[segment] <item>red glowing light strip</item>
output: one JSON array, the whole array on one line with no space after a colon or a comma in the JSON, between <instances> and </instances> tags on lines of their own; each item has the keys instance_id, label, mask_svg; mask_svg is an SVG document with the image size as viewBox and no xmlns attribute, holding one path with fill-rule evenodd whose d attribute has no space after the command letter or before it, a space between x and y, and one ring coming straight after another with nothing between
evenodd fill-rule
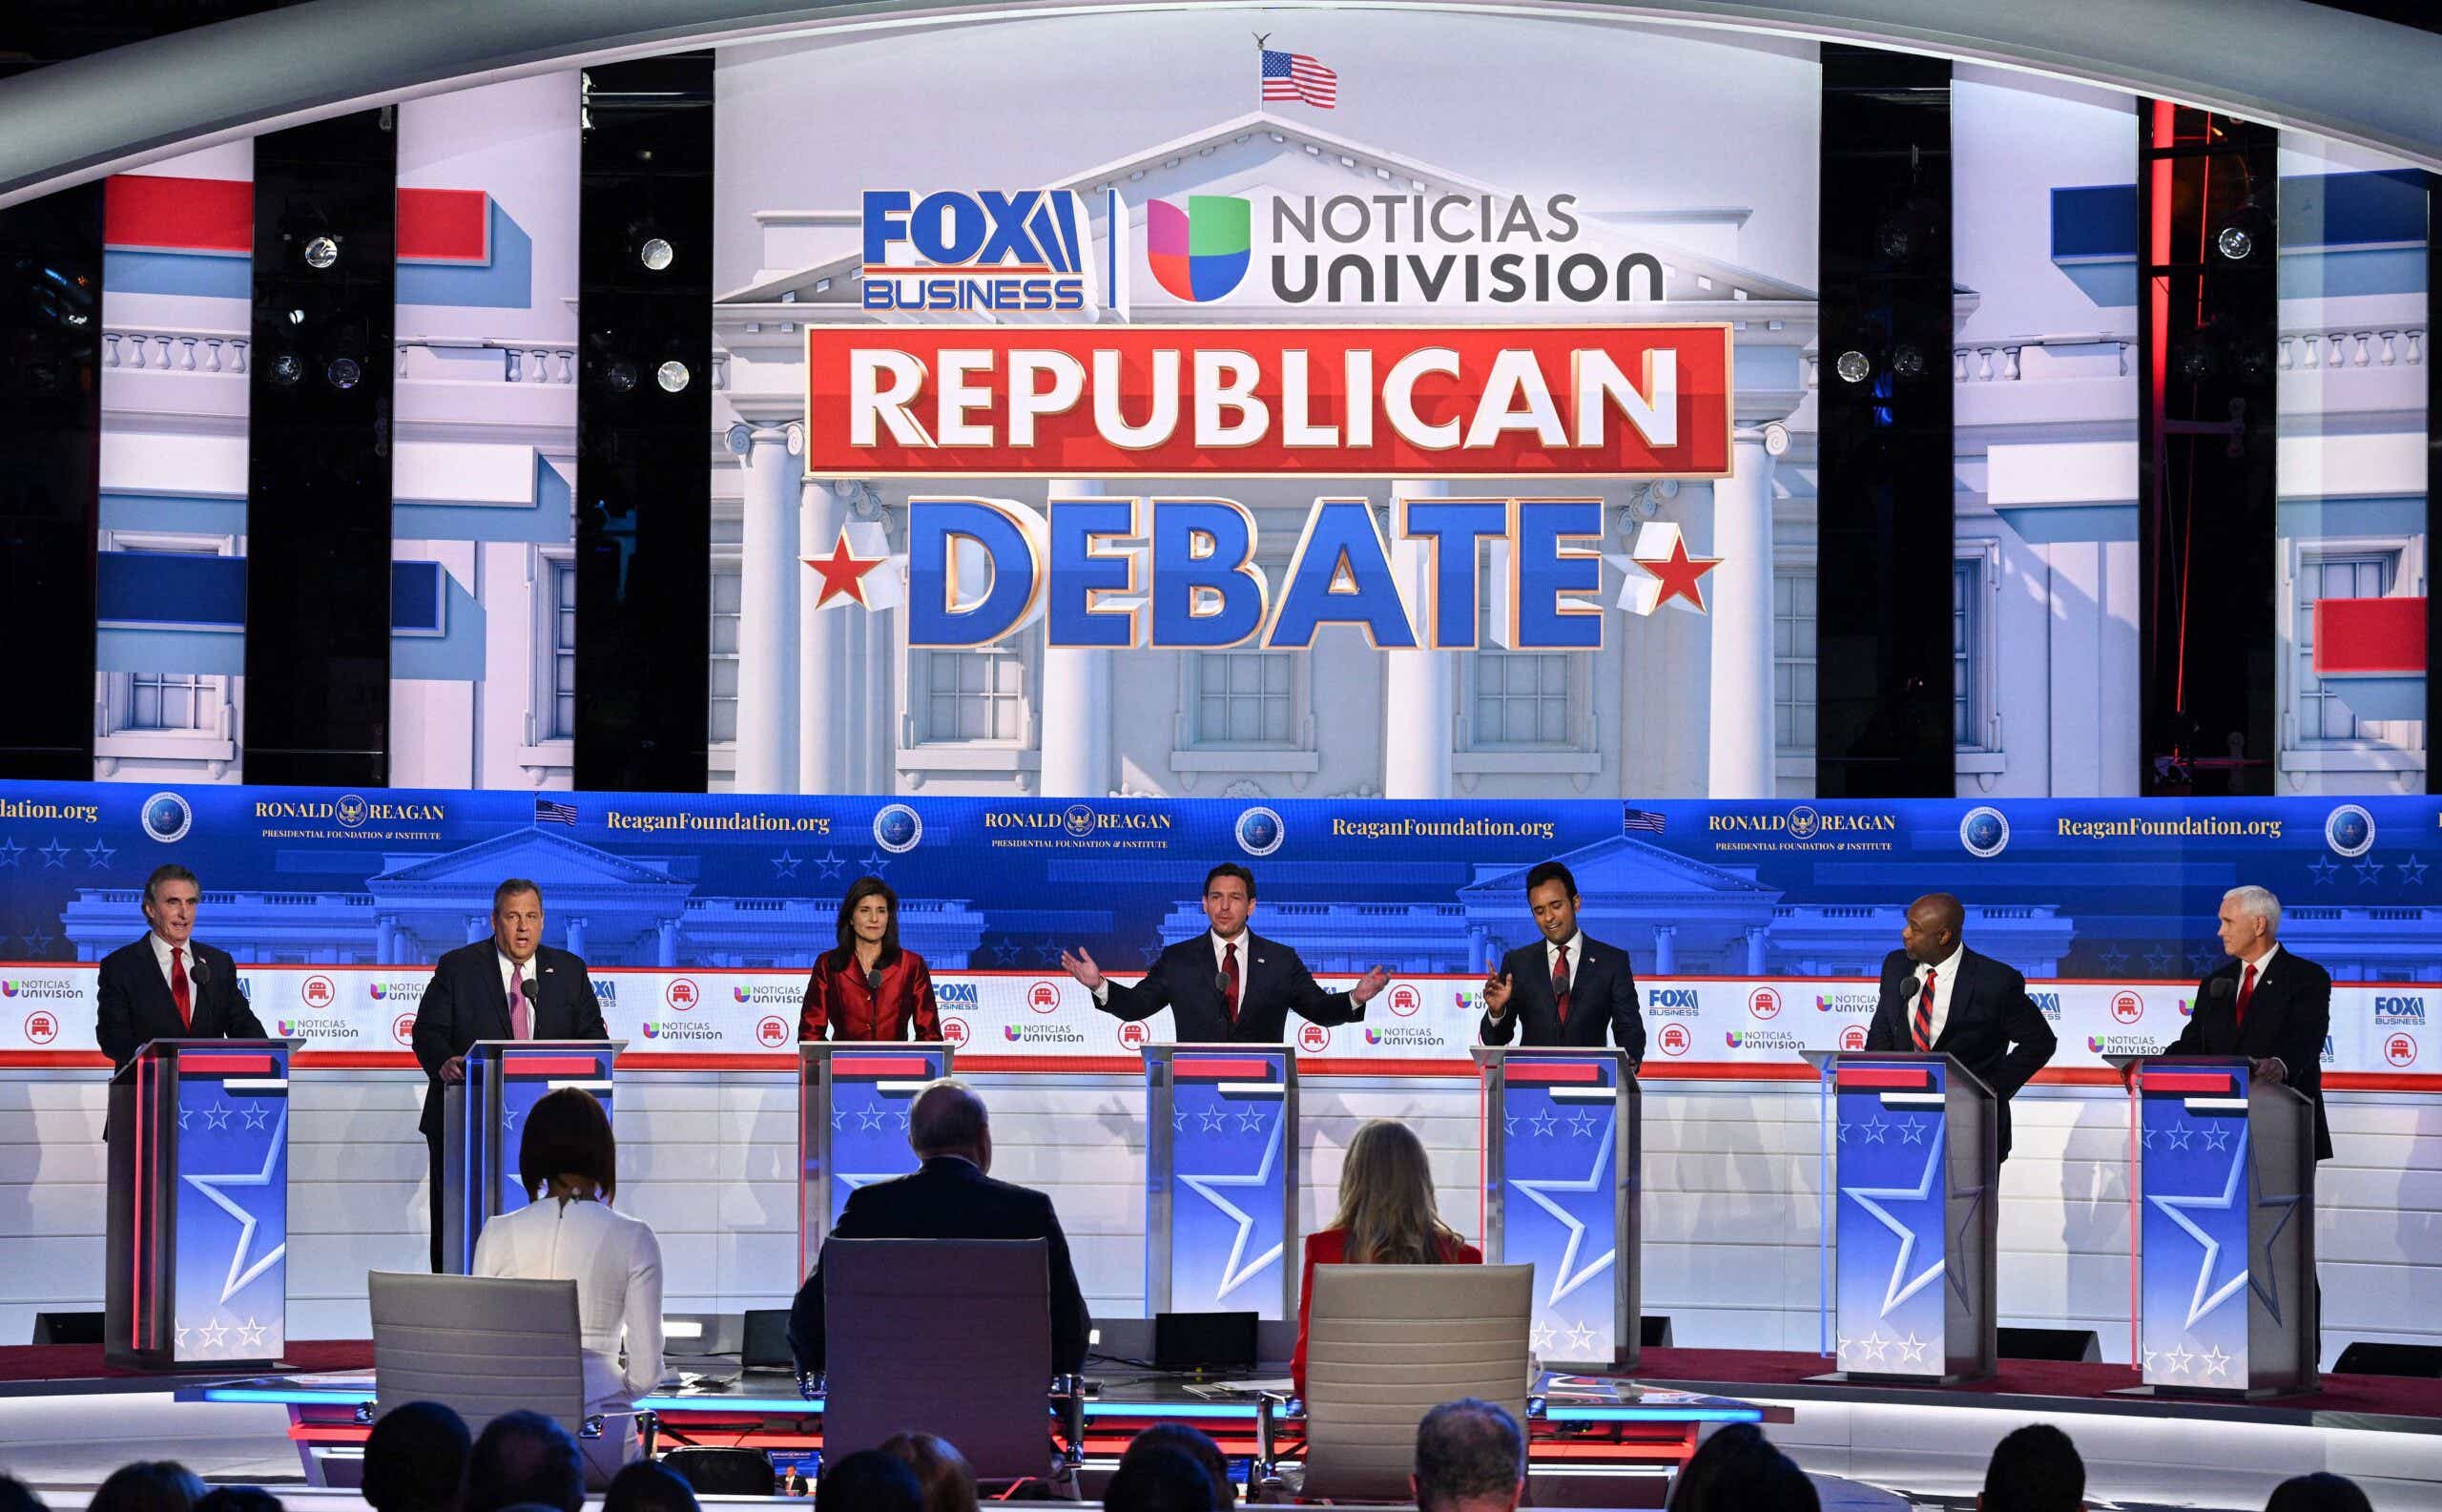
<instances>
[{"instance_id":1,"label":"red glowing light strip","mask_svg":"<svg viewBox=\"0 0 2442 1512\"><path fill-rule=\"evenodd\" d=\"M277 1070L276 1061L270 1055L217 1053L182 1053L178 1063L182 1074L193 1073L227 1075L269 1075Z\"/></svg>"},{"instance_id":2,"label":"red glowing light strip","mask_svg":"<svg viewBox=\"0 0 2442 1512\"><path fill-rule=\"evenodd\" d=\"M2234 1080L2227 1072L2150 1071L2142 1074L2142 1087L2148 1092L2205 1093L2230 1094L2235 1090Z\"/></svg>"},{"instance_id":3,"label":"red glowing light strip","mask_svg":"<svg viewBox=\"0 0 2442 1512\"><path fill-rule=\"evenodd\" d=\"M543 1076L573 1076L597 1077L603 1074L602 1058L597 1056L517 1056L512 1054L502 1058L504 1073L525 1078Z\"/></svg>"},{"instance_id":4,"label":"red glowing light strip","mask_svg":"<svg viewBox=\"0 0 2442 1512\"><path fill-rule=\"evenodd\" d=\"M1837 1069L1835 1085L1840 1087L1922 1090L1930 1087L1930 1073L1921 1069L1898 1067L1843 1067Z\"/></svg>"},{"instance_id":5,"label":"red glowing light strip","mask_svg":"<svg viewBox=\"0 0 2442 1512\"><path fill-rule=\"evenodd\" d=\"M1510 1084L1595 1084L1601 1081L1601 1067L1581 1063L1543 1063L1505 1060L1503 1066L1505 1081Z\"/></svg>"},{"instance_id":6,"label":"red glowing light strip","mask_svg":"<svg viewBox=\"0 0 2442 1512\"><path fill-rule=\"evenodd\" d=\"M1274 1066L1263 1060L1180 1057L1173 1060L1173 1075L1180 1080L1235 1080L1272 1076L1277 1071Z\"/></svg>"},{"instance_id":7,"label":"red glowing light strip","mask_svg":"<svg viewBox=\"0 0 2442 1512\"><path fill-rule=\"evenodd\" d=\"M835 1057L832 1063L834 1075L888 1077L910 1075L927 1075L933 1073L934 1066L926 1057L901 1056L873 1056Z\"/></svg>"}]
</instances>

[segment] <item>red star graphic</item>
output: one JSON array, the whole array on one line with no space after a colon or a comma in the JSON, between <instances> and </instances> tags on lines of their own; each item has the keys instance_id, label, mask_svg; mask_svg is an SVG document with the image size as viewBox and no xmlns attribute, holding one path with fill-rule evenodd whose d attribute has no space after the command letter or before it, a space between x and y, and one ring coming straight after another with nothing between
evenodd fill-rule
<instances>
[{"instance_id":1,"label":"red star graphic","mask_svg":"<svg viewBox=\"0 0 2442 1512\"><path fill-rule=\"evenodd\" d=\"M863 591L861 580L866 573L882 564L885 558L864 559L857 557L851 549L843 529L828 559L812 557L803 559L806 566L813 568L821 575L822 587L816 607L819 608L836 596L846 595L861 607L872 608Z\"/></svg>"},{"instance_id":2,"label":"red star graphic","mask_svg":"<svg viewBox=\"0 0 2442 1512\"><path fill-rule=\"evenodd\" d=\"M1658 610L1675 597L1685 597L1700 611L1707 611L1699 580L1719 564L1722 558L1690 558L1683 536L1674 541L1672 556L1659 561L1638 560L1640 565L1657 579L1661 586L1653 607Z\"/></svg>"}]
</instances>

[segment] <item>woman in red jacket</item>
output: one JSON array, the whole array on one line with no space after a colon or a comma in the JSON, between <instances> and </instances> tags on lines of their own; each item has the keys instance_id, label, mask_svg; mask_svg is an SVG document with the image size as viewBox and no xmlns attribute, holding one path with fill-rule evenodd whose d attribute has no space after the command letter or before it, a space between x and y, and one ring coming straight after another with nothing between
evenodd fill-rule
<instances>
[{"instance_id":1,"label":"woman in red jacket","mask_svg":"<svg viewBox=\"0 0 2442 1512\"><path fill-rule=\"evenodd\" d=\"M865 876L852 884L841 903L837 922L838 947L816 958L801 1003L800 1041L817 1041L827 1037L843 1041L940 1041L942 1037L934 990L924 959L899 946L896 893L878 877Z\"/></svg>"},{"instance_id":2,"label":"woman in red jacket","mask_svg":"<svg viewBox=\"0 0 2442 1512\"><path fill-rule=\"evenodd\" d=\"M1439 1219L1426 1153L1417 1135L1400 1122L1376 1118L1361 1126L1347 1149L1340 1184L1339 1211L1329 1227L1306 1238L1298 1332L1292 1372L1297 1395L1305 1395L1308 1331L1315 1266L1319 1264L1482 1264L1482 1253Z\"/></svg>"}]
</instances>

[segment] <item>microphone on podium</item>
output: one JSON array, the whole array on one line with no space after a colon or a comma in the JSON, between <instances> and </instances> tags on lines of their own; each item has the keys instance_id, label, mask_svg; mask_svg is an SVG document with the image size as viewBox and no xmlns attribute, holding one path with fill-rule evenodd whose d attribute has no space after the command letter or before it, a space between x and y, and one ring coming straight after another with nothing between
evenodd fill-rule
<instances>
[{"instance_id":1,"label":"microphone on podium","mask_svg":"<svg viewBox=\"0 0 2442 1512\"><path fill-rule=\"evenodd\" d=\"M2218 978L2211 983L2208 989L2208 995L2216 999L2224 998L2229 996L2233 990L2233 980L2228 978Z\"/></svg>"},{"instance_id":2,"label":"microphone on podium","mask_svg":"<svg viewBox=\"0 0 2442 1512\"><path fill-rule=\"evenodd\" d=\"M864 978L869 993L878 1000L881 979L881 973L877 965L865 968Z\"/></svg>"},{"instance_id":3,"label":"microphone on podium","mask_svg":"<svg viewBox=\"0 0 2442 1512\"><path fill-rule=\"evenodd\" d=\"M189 973L191 984L199 993L209 981L211 974L207 963L198 954Z\"/></svg>"},{"instance_id":4,"label":"microphone on podium","mask_svg":"<svg viewBox=\"0 0 2442 1512\"><path fill-rule=\"evenodd\" d=\"M1231 979L1227 973L1216 971L1213 980L1213 984L1216 992L1226 1000L1229 996Z\"/></svg>"}]
</instances>

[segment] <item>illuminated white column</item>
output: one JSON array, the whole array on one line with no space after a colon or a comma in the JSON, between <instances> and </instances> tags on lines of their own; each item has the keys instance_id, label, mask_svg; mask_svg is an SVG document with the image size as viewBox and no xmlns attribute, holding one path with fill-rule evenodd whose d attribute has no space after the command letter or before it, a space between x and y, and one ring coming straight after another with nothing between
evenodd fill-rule
<instances>
[{"instance_id":1,"label":"illuminated white column","mask_svg":"<svg viewBox=\"0 0 2442 1512\"><path fill-rule=\"evenodd\" d=\"M755 425L745 438L745 476L738 637L735 789L751 793L795 792L798 777L798 637L800 560L797 489L801 467L789 444L794 425Z\"/></svg>"},{"instance_id":2,"label":"illuminated white column","mask_svg":"<svg viewBox=\"0 0 2442 1512\"><path fill-rule=\"evenodd\" d=\"M1047 626L1037 709L1040 736L1040 797L1107 797L1116 787L1112 713L1113 652L1108 648L1061 649L1048 645ZM1107 490L1099 480L1055 479L1046 487L1045 500L1102 496Z\"/></svg>"},{"instance_id":3,"label":"illuminated white column","mask_svg":"<svg viewBox=\"0 0 2442 1512\"><path fill-rule=\"evenodd\" d=\"M1731 477L1714 481L1712 555L1722 559L1705 582L1711 639L1707 795L1713 798L1765 798L1773 795L1772 527L1772 453L1767 448L1765 428L1740 427L1733 435Z\"/></svg>"},{"instance_id":4,"label":"illuminated white column","mask_svg":"<svg viewBox=\"0 0 2442 1512\"><path fill-rule=\"evenodd\" d=\"M871 712L854 708L846 615L866 612L854 607L817 610L817 589L809 588L801 595L797 626L800 701L797 710L797 792L809 794L838 794L848 790L849 728ZM841 536L847 518L845 487L808 478L798 486L800 558L827 558ZM810 575L813 570L793 560L796 570Z\"/></svg>"},{"instance_id":5,"label":"illuminated white column","mask_svg":"<svg viewBox=\"0 0 2442 1512\"><path fill-rule=\"evenodd\" d=\"M1653 929L1655 947L1655 973L1659 976L1668 976L1676 970L1675 944L1676 925L1655 925Z\"/></svg>"},{"instance_id":6,"label":"illuminated white column","mask_svg":"<svg viewBox=\"0 0 2442 1512\"><path fill-rule=\"evenodd\" d=\"M1401 540L1390 547L1390 562L1419 642L1419 649L1384 652L1384 797L1391 798L1445 798L1452 796L1456 658L1464 653L1425 649L1431 627L1423 619L1430 597L1431 554L1424 543ZM1391 527L1396 530L1399 499L1447 496L1450 490L1445 481L1397 480L1391 485Z\"/></svg>"}]
</instances>

